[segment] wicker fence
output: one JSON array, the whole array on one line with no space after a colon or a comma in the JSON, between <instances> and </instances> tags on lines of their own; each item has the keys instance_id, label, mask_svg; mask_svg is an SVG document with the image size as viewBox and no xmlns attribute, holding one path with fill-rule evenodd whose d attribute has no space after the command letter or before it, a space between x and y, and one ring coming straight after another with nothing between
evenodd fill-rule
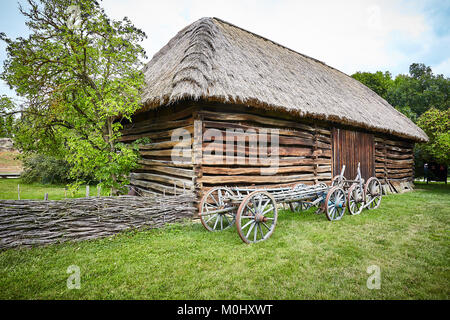
<instances>
[{"instance_id":1,"label":"wicker fence","mask_svg":"<svg viewBox=\"0 0 450 320\"><path fill-rule=\"evenodd\" d=\"M22 246L42 245L68 241L77 241L110 236L127 229L156 228L161 227L168 223L179 221L185 218L192 218L195 210L193 204L194 196L189 193L172 196L153 197L155 198L130 196L70 199L55 201L21 200L0 200L0 249Z\"/></svg>"}]
</instances>

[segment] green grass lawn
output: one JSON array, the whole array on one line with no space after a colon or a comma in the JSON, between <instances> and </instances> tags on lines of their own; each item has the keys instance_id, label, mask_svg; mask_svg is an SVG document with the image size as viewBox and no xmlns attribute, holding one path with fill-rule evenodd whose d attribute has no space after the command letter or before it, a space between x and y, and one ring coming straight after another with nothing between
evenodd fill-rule
<instances>
[{"instance_id":1,"label":"green grass lawn","mask_svg":"<svg viewBox=\"0 0 450 320\"><path fill-rule=\"evenodd\" d=\"M64 190L65 186L61 185L39 184L40 183L27 184L23 183L22 179L0 179L0 199L11 199L18 200L18 185L20 185L20 199L44 199L45 193L48 193L48 200L57 200L64 199L65 194ZM73 194L67 191L67 198L76 198L85 197L86 193L86 186L84 186ZM90 186L90 196L97 196L97 186ZM108 195L109 190L101 190L102 195Z\"/></svg>"},{"instance_id":2,"label":"green grass lawn","mask_svg":"<svg viewBox=\"0 0 450 320\"><path fill-rule=\"evenodd\" d=\"M358 216L345 215L341 221L329 223L323 215L315 215L312 211L296 214L288 211L280 213L277 227L270 240L248 246L239 239L235 227L220 233L208 233L198 222L170 226L163 229L140 232L128 232L112 238L85 242L54 245L43 248L15 249L0 252L0 299L450 299L450 250L449 231L450 209L450 187L443 184L418 184L415 192L386 196L376 211L364 211ZM78 265L81 271L81 289L68 290L66 286L68 275L66 271L69 265ZM381 290L369 290L366 285L368 277L367 268L372 265L380 266L381 273Z\"/></svg>"}]
</instances>

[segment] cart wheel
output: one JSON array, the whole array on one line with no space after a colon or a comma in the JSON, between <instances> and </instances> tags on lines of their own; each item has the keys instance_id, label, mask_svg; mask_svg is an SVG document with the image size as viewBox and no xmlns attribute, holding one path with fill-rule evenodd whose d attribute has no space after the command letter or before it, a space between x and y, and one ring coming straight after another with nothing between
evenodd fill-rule
<instances>
[{"instance_id":1,"label":"cart wheel","mask_svg":"<svg viewBox=\"0 0 450 320\"><path fill-rule=\"evenodd\" d=\"M363 191L362 187L358 184L353 184L348 191L348 208L351 215L356 215L361 213L364 206L364 202Z\"/></svg>"},{"instance_id":2,"label":"cart wheel","mask_svg":"<svg viewBox=\"0 0 450 320\"><path fill-rule=\"evenodd\" d=\"M336 186L331 188L327 195L325 202L325 212L328 220L333 221L341 219L345 212L346 199L344 190L341 188Z\"/></svg>"},{"instance_id":3,"label":"cart wheel","mask_svg":"<svg viewBox=\"0 0 450 320\"><path fill-rule=\"evenodd\" d=\"M333 187L337 186L342 188L344 185L346 179L344 178L346 177L340 177L342 176L338 175L336 176L332 179L332 181L331 186Z\"/></svg>"},{"instance_id":4,"label":"cart wheel","mask_svg":"<svg viewBox=\"0 0 450 320\"><path fill-rule=\"evenodd\" d=\"M378 208L381 202L382 196L382 187L380 181L375 177L370 177L364 186L364 190L366 195L366 203L372 202L367 206L369 210Z\"/></svg>"},{"instance_id":5,"label":"cart wheel","mask_svg":"<svg viewBox=\"0 0 450 320\"><path fill-rule=\"evenodd\" d=\"M234 224L236 217L235 210L229 201L231 196L233 196L232 192L228 189L223 187L215 187L208 191L202 198L200 205L200 220L204 227L209 231L221 231L230 227ZM230 209L227 211L221 211L224 209Z\"/></svg>"},{"instance_id":6,"label":"cart wheel","mask_svg":"<svg viewBox=\"0 0 450 320\"><path fill-rule=\"evenodd\" d=\"M326 183L322 182L318 184L318 186L324 188L328 188L328 185Z\"/></svg>"},{"instance_id":7,"label":"cart wheel","mask_svg":"<svg viewBox=\"0 0 450 320\"><path fill-rule=\"evenodd\" d=\"M294 202L292 203L294 210L292 211L297 212L299 212L308 210L309 208L308 204L304 203L306 202L299 201L298 202Z\"/></svg>"},{"instance_id":8,"label":"cart wheel","mask_svg":"<svg viewBox=\"0 0 450 320\"><path fill-rule=\"evenodd\" d=\"M241 239L246 243L254 243L268 239L274 231L277 220L277 204L274 198L267 191L254 191L244 198L237 211L236 224L238 233Z\"/></svg>"}]
</instances>

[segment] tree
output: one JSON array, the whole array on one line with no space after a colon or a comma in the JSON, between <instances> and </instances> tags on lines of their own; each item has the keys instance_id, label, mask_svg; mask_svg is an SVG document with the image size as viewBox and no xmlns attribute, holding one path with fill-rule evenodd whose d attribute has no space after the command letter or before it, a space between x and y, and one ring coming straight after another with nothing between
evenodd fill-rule
<instances>
[{"instance_id":1,"label":"tree","mask_svg":"<svg viewBox=\"0 0 450 320\"><path fill-rule=\"evenodd\" d=\"M12 138L13 136L14 118L13 114L8 114L6 115L0 115L0 138ZM3 110L13 110L14 106L13 102L7 97L3 95L3 96L0 97L0 111Z\"/></svg>"},{"instance_id":2,"label":"tree","mask_svg":"<svg viewBox=\"0 0 450 320\"><path fill-rule=\"evenodd\" d=\"M91 0L40 0L38 4L33 0L28 0L29 9L19 8L31 32L27 38L10 39L4 34L0 35L1 39L7 43L7 58L4 63L4 70L1 76L18 95L24 97L26 101L15 129L15 143L26 152L38 152L58 156L72 164L71 175L75 177L92 174L106 187L111 187L115 191L127 182L127 173L136 166L138 157L136 144L124 144L119 141L122 120L129 119L140 106L141 91L145 83L141 61L146 58L145 52L139 43L146 37L145 33L134 26L128 18L118 21L109 19L97 1Z\"/></svg>"},{"instance_id":3,"label":"tree","mask_svg":"<svg viewBox=\"0 0 450 320\"><path fill-rule=\"evenodd\" d=\"M394 81L386 99L394 106L399 107L407 107L418 117L432 107L434 107L440 110L445 110L449 108L449 97L450 79L446 78L442 75L434 75L431 68L419 63L414 63L410 65L409 75L398 75Z\"/></svg>"},{"instance_id":4,"label":"tree","mask_svg":"<svg viewBox=\"0 0 450 320\"><path fill-rule=\"evenodd\" d=\"M391 73L387 71L385 73L378 71L374 73L366 72L358 72L352 75L352 77L364 84L375 92L379 95L385 99L387 99L387 95L391 86L393 81L392 78Z\"/></svg>"},{"instance_id":5,"label":"tree","mask_svg":"<svg viewBox=\"0 0 450 320\"><path fill-rule=\"evenodd\" d=\"M351 76L370 88L387 101L398 110L416 122L418 117L432 107L442 110L447 110L450 106L449 101L450 79L446 78L442 75L434 75L431 68L421 63L413 63L410 66L408 75L399 74L393 79L388 71L384 72L378 71L374 73L366 72L357 72Z\"/></svg>"},{"instance_id":6,"label":"tree","mask_svg":"<svg viewBox=\"0 0 450 320\"><path fill-rule=\"evenodd\" d=\"M417 146L419 157L428 162L434 160L440 164L450 165L450 109L443 111L441 111L435 108L431 108L419 117L417 124L422 128L429 138L429 142L425 144L421 144Z\"/></svg>"}]
</instances>

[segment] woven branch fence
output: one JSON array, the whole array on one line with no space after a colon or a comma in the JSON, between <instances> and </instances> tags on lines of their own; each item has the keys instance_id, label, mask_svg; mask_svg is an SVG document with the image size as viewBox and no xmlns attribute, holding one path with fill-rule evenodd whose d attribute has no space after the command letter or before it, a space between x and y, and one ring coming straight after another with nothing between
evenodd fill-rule
<instances>
[{"instance_id":1,"label":"woven branch fence","mask_svg":"<svg viewBox=\"0 0 450 320\"><path fill-rule=\"evenodd\" d=\"M70 199L55 201L25 200L0 200L0 250L20 246L28 246L43 245L68 241L76 241L92 239L110 236L124 230L131 229L158 228L170 223L193 217L195 210L193 202L195 197L190 192L174 196L146 197L130 196L87 198Z\"/></svg>"}]
</instances>

